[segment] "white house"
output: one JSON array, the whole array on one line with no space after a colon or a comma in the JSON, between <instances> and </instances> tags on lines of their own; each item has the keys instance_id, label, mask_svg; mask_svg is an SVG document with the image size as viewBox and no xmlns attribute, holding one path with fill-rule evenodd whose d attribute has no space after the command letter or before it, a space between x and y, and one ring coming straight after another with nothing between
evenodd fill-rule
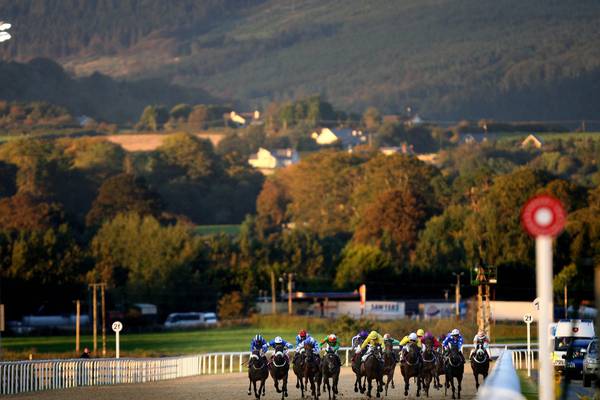
<instances>
[{"instance_id":1,"label":"white house","mask_svg":"<svg viewBox=\"0 0 600 400\"><path fill-rule=\"evenodd\" d=\"M527 138L522 141L521 146L522 148L533 147L538 148L538 149L543 147L544 143L542 139L537 136L533 134L530 134Z\"/></svg>"},{"instance_id":2,"label":"white house","mask_svg":"<svg viewBox=\"0 0 600 400\"><path fill-rule=\"evenodd\" d=\"M259 170L265 175L272 174L275 169L289 166L298 163L299 159L298 153L296 150L288 148L286 149L281 149L271 150L263 148L259 148L258 152L250 157L248 161L250 165Z\"/></svg>"},{"instance_id":3,"label":"white house","mask_svg":"<svg viewBox=\"0 0 600 400\"><path fill-rule=\"evenodd\" d=\"M339 129L322 128L320 132L316 131L311 134L311 137L320 145L330 145L340 143L344 147L353 147L362 144L366 144L368 141L367 136L361 131L347 128Z\"/></svg>"}]
</instances>

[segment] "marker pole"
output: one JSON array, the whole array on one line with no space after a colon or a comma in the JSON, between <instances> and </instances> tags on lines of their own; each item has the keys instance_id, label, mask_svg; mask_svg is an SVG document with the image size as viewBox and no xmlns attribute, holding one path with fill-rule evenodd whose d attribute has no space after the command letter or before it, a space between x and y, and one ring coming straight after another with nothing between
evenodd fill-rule
<instances>
[{"instance_id":1,"label":"marker pole","mask_svg":"<svg viewBox=\"0 0 600 400\"><path fill-rule=\"evenodd\" d=\"M537 293L540 305L538 329L539 353L539 383L538 387L540 400L554 400L555 396L554 391L553 368L551 361L551 357L552 345L549 340L548 328L553 319L552 275L553 277L552 256L552 236L541 235L536 237L536 267Z\"/></svg>"}]
</instances>

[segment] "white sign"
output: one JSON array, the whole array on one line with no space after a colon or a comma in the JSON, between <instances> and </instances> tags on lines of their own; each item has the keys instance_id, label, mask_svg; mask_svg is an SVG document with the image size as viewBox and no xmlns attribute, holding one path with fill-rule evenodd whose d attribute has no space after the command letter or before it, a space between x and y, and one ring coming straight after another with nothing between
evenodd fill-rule
<instances>
[{"instance_id":1,"label":"white sign","mask_svg":"<svg viewBox=\"0 0 600 400\"><path fill-rule=\"evenodd\" d=\"M112 325L112 329L115 333L116 356L117 359L121 358L120 357L120 336L119 334L123 327L123 324L119 321L115 321Z\"/></svg>"},{"instance_id":2,"label":"white sign","mask_svg":"<svg viewBox=\"0 0 600 400\"><path fill-rule=\"evenodd\" d=\"M117 333L121 331L123 327L122 323L119 321L115 321L112 325L112 330Z\"/></svg>"},{"instance_id":3,"label":"white sign","mask_svg":"<svg viewBox=\"0 0 600 400\"><path fill-rule=\"evenodd\" d=\"M524 322L527 324L531 324L533 321L533 316L530 314L525 314L523 318Z\"/></svg>"}]
</instances>

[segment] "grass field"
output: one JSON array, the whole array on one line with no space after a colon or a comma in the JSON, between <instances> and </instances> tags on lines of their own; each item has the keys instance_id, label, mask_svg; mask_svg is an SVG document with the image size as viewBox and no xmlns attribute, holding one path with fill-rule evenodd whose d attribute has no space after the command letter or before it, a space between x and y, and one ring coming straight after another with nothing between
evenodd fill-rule
<instances>
[{"instance_id":1,"label":"grass field","mask_svg":"<svg viewBox=\"0 0 600 400\"><path fill-rule=\"evenodd\" d=\"M278 335L289 341L293 341L297 333L295 329L284 328L280 329L260 329L245 327L243 328L227 328L200 330L138 334L127 334L126 330L121 333L121 352L123 356L157 356L212 352L235 351L247 351L250 341L255 334L260 332L264 337L270 340ZM51 356L65 357L74 356L75 340L74 336L32 337L3 338L2 345L5 352L5 358L16 359L27 358L31 353L36 358L47 358ZM114 333L110 330L107 334L107 350L111 355L114 351ZM86 347L92 348L92 335L81 337L81 348ZM317 331L314 336L321 339L325 334ZM101 349L101 338L99 334L98 342Z\"/></svg>"},{"instance_id":2,"label":"grass field","mask_svg":"<svg viewBox=\"0 0 600 400\"><path fill-rule=\"evenodd\" d=\"M586 140L584 139L600 140L600 132L548 132L546 133L535 133L536 136L540 138L544 141L549 142L559 140ZM497 136L499 142L509 142L518 140L520 141L526 138L530 134L526 133L502 133Z\"/></svg>"}]
</instances>

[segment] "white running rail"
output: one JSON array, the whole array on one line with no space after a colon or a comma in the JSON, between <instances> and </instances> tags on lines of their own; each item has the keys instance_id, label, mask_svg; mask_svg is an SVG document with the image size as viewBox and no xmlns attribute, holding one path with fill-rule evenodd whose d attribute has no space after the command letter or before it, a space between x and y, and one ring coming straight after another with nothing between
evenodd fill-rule
<instances>
[{"instance_id":1,"label":"white running rail","mask_svg":"<svg viewBox=\"0 0 600 400\"><path fill-rule=\"evenodd\" d=\"M14 394L37 391L87 386L96 386L129 383L141 383L201 375L243 372L250 355L250 352L226 352L174 357L134 359L130 358L110 359L69 359L35 360L0 362L0 395ZM351 362L352 348L343 346L339 351L343 364L348 367ZM510 345L491 345L492 355L500 349L511 347L522 348L524 344L512 344ZM465 344L464 350L474 347Z\"/></svg>"},{"instance_id":2,"label":"white running rail","mask_svg":"<svg viewBox=\"0 0 600 400\"><path fill-rule=\"evenodd\" d=\"M521 394L520 382L515 369L513 362L515 358L512 350L505 350L498 359L491 373L479 389L477 399L484 400L525 400L525 397Z\"/></svg>"}]
</instances>

